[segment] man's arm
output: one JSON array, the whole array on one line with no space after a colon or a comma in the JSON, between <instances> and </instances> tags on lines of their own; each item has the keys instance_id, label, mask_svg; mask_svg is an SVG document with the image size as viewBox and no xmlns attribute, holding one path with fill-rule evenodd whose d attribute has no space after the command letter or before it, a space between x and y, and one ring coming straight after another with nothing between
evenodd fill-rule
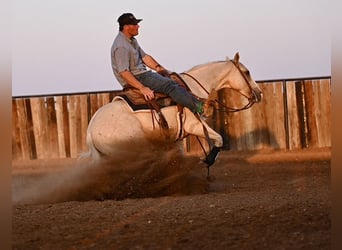
<instances>
[{"instance_id":1,"label":"man's arm","mask_svg":"<svg viewBox=\"0 0 342 250\"><path fill-rule=\"evenodd\" d=\"M154 98L154 91L149 88L145 86L135 78L133 74L130 71L126 70L121 72L120 71L120 76L130 85L140 90L140 91L144 96L146 100L150 100Z\"/></svg>"},{"instance_id":2,"label":"man's arm","mask_svg":"<svg viewBox=\"0 0 342 250\"><path fill-rule=\"evenodd\" d=\"M145 64L146 65L150 68L154 70L163 75L168 74L168 71L162 66L151 56L147 54L142 58L142 59Z\"/></svg>"}]
</instances>

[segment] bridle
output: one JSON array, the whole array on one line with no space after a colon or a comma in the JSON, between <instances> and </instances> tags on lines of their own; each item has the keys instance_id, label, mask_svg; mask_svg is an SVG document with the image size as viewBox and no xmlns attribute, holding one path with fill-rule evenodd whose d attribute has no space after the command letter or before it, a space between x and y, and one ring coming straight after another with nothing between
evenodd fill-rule
<instances>
[{"instance_id":1,"label":"bridle","mask_svg":"<svg viewBox=\"0 0 342 250\"><path fill-rule=\"evenodd\" d=\"M214 99L213 102L215 102L221 107L223 107L225 112L236 112L248 109L253 106L257 99L257 95L250 85L248 79L238 65L232 60L230 60L233 64L239 71L240 73L243 77L251 91L253 95L251 98L248 98L248 103L244 106L240 108L233 108L229 107L223 103L218 100L219 99ZM179 74L184 75L185 75L189 77L193 80L209 95L210 95L209 91L193 76L191 74L184 72L183 72Z\"/></svg>"}]
</instances>

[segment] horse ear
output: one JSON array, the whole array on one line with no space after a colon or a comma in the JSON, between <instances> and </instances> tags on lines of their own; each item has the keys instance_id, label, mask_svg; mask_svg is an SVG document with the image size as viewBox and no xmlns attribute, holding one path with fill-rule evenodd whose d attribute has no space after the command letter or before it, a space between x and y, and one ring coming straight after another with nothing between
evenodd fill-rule
<instances>
[{"instance_id":1,"label":"horse ear","mask_svg":"<svg viewBox=\"0 0 342 250\"><path fill-rule=\"evenodd\" d=\"M239 52L237 52L234 57L235 64L236 63L240 62L239 61L240 55L239 57Z\"/></svg>"}]
</instances>

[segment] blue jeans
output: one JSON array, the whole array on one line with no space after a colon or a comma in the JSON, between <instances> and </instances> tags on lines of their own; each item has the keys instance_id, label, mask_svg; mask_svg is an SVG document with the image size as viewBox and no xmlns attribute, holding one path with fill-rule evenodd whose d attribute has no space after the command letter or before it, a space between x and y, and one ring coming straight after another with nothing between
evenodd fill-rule
<instances>
[{"instance_id":1,"label":"blue jeans","mask_svg":"<svg viewBox=\"0 0 342 250\"><path fill-rule=\"evenodd\" d=\"M175 102L189 109L194 113L196 113L199 105L201 102L198 100L185 89L179 85L174 81L167 77L161 76L160 74L150 71L134 76L145 86L148 87L156 92L162 93L167 95L171 97Z\"/></svg>"}]
</instances>

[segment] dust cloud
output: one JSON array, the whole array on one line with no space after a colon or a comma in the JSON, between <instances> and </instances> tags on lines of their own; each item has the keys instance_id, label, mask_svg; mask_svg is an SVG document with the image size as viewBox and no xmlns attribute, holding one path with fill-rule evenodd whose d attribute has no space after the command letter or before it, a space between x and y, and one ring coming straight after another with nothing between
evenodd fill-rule
<instances>
[{"instance_id":1,"label":"dust cloud","mask_svg":"<svg viewBox=\"0 0 342 250\"><path fill-rule=\"evenodd\" d=\"M206 169L205 165L201 163L198 157L184 157L181 144L172 142L153 140L146 142L135 142L122 146L120 151L114 153L112 156L101 163L90 163L90 159L80 159L77 165L64 171L52 173L47 173L36 175L30 175L26 174L13 177L12 192L12 199L14 204L30 204L53 203L71 201L101 200L112 199L118 200L130 198L158 197L162 196L198 194L207 192L208 187L208 183L206 179Z\"/></svg>"}]
</instances>

